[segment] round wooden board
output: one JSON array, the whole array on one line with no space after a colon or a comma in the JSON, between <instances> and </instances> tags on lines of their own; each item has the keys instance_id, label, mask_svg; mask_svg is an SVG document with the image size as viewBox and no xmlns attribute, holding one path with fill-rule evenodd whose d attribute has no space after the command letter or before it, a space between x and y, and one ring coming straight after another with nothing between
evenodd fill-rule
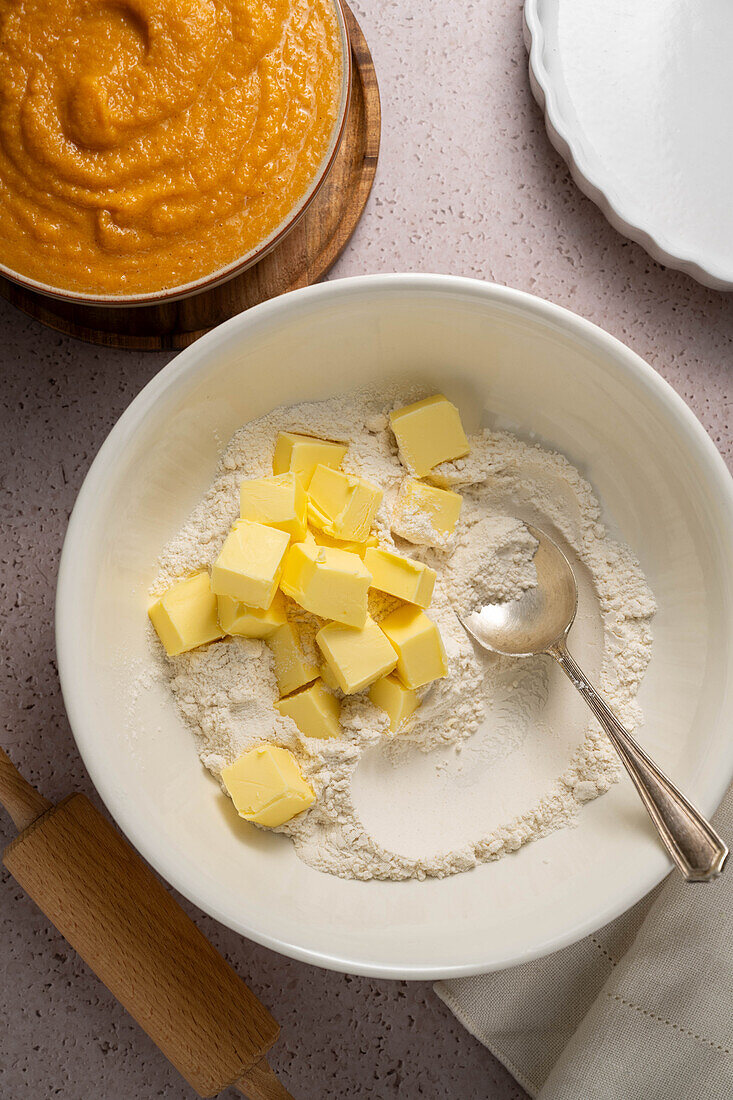
<instances>
[{"instance_id":1,"label":"round wooden board","mask_svg":"<svg viewBox=\"0 0 733 1100\"><path fill-rule=\"evenodd\" d=\"M380 145L381 115L378 85L370 52L360 26L348 7L344 4L353 59L351 97L348 120L340 148L326 182L292 231L260 262L224 284L182 301L150 306L119 308L70 304L30 292L0 276L0 295L51 328L87 341L110 347L156 351L182 349L214 326L252 306L283 293L318 281L328 272L348 242L362 214L374 180Z\"/></svg>"}]
</instances>

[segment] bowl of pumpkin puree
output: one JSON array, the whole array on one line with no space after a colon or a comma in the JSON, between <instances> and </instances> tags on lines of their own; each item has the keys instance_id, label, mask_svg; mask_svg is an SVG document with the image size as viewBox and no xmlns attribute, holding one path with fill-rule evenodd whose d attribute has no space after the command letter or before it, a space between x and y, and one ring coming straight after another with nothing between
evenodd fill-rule
<instances>
[{"instance_id":1,"label":"bowl of pumpkin puree","mask_svg":"<svg viewBox=\"0 0 733 1100\"><path fill-rule=\"evenodd\" d=\"M40 293L97 304L132 305L179 298L223 282L257 261L293 227L327 176L344 130L350 88L350 49L340 0L0 0L0 273Z\"/></svg>"}]
</instances>

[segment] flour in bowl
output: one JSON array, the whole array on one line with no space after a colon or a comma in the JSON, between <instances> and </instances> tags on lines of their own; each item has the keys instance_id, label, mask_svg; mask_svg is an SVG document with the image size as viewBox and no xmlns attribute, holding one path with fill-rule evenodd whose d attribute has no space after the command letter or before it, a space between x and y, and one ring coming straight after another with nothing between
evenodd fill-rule
<instances>
[{"instance_id":1,"label":"flour in bowl","mask_svg":"<svg viewBox=\"0 0 733 1100\"><path fill-rule=\"evenodd\" d=\"M632 551L608 538L592 488L564 457L504 432L484 431L470 439L471 454L435 468L433 481L462 493L463 507L455 532L440 548L409 541L392 532L392 514L405 474L388 420L389 412L424 395L403 390L362 391L324 401L279 408L239 430L225 449L213 486L161 555L155 595L177 580L213 564L238 513L240 481L270 475L276 434L285 430L349 443L342 469L376 484L384 493L372 528L381 547L429 566L437 574L429 616L441 631L449 674L418 690L419 706L392 737L386 714L363 692L341 697L341 737L325 739L308 737L273 707L279 696L269 647L263 641L234 636L168 659L164 667L181 713L193 732L202 762L217 776L243 753L267 740L291 751L316 796L313 805L277 829L290 837L300 857L314 867L343 877L393 879L443 877L498 858L559 827L573 823L582 804L605 792L620 774L616 755L593 719L584 724L557 771L527 807L484 830L467 819L460 840L445 848L430 842L424 851L404 851L375 837L388 834L390 828L368 829L356 804L354 780L377 753L398 779L410 753L437 773L481 753L489 784L492 763L522 753L526 738L541 724L548 705L548 657L519 662L486 654L471 642L456 615L487 602L515 599L537 582L532 559L537 545L524 524L533 523L557 539L586 578L602 644L598 659L599 684L624 724L633 729L642 719L635 697L650 658L654 599ZM296 620L307 660L321 662L314 639L322 621L288 600L288 614ZM399 599L371 590L368 612L379 623L400 604ZM532 753L525 749L527 773L532 775ZM490 736L481 735L490 716Z\"/></svg>"}]
</instances>

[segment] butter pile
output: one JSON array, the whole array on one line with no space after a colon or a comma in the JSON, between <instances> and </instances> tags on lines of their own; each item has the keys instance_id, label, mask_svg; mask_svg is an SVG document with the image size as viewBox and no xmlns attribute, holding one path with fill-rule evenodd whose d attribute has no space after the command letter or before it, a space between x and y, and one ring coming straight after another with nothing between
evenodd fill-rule
<instances>
[{"instance_id":1,"label":"butter pile","mask_svg":"<svg viewBox=\"0 0 733 1100\"><path fill-rule=\"evenodd\" d=\"M339 692L349 695L368 690L371 702L387 714L393 734L419 705L418 689L447 674L446 654L438 628L427 613L437 574L428 566L381 546L372 529L383 492L366 479L340 470L348 445L281 431L274 446L273 475L241 482L240 512L211 568L173 584L149 608L149 617L170 657L231 635L260 638L270 647L280 697L272 706L309 738L335 738L341 734ZM391 519L392 532L414 544L444 547L455 529L463 498L456 492L422 480L440 463L465 456L470 450L456 407L440 394L391 412L390 420L401 460L407 470ZM241 817L260 825L275 828L307 809L316 798L293 753L270 742L245 752L222 772L222 779ZM324 661L320 669L305 655L297 622L288 620L286 596L323 622L314 639ZM402 603L378 623L368 614L370 588L395 598Z\"/></svg>"}]
</instances>

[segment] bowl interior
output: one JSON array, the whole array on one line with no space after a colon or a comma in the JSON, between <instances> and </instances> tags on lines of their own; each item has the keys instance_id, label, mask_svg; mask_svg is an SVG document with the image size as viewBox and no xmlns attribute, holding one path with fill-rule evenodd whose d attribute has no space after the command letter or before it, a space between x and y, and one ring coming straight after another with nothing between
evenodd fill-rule
<instances>
[{"instance_id":1,"label":"bowl interior","mask_svg":"<svg viewBox=\"0 0 733 1100\"><path fill-rule=\"evenodd\" d=\"M138 848L174 886L223 923L287 954L346 971L418 978L485 971L549 952L593 930L634 902L668 870L668 863L627 780L581 811L579 827L556 833L509 858L448 879L406 883L354 882L320 874L297 859L288 840L240 823L197 757L193 742L164 687L147 679L146 597L158 554L211 482L221 446L240 425L279 404L326 396L397 376L443 391L458 403L469 430L483 424L510 428L563 451L593 483L612 527L637 552L659 604L652 662L641 691L646 720L639 739L706 812L716 806L733 772L733 744L725 727L733 683L730 626L733 616L733 495L727 470L699 425L668 386L621 344L564 311L510 290L444 277L395 276L348 280L296 292L235 318L182 354L147 386L114 429L87 478L70 524L59 579L57 634L63 692L80 750L106 805ZM491 770L479 779L491 789Z\"/></svg>"}]
</instances>

